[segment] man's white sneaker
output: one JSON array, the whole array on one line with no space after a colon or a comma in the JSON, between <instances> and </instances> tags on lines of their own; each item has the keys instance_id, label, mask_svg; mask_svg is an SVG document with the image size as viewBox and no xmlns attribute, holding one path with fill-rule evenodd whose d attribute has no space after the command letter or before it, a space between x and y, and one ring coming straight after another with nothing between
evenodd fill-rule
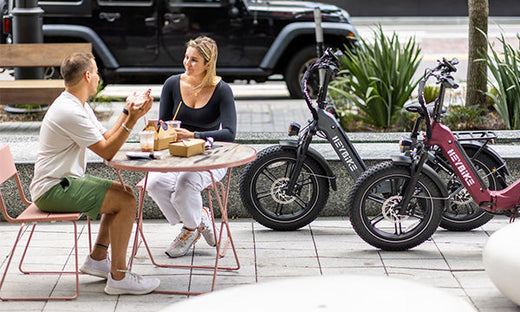
<instances>
[{"instance_id":1,"label":"man's white sneaker","mask_svg":"<svg viewBox=\"0 0 520 312\"><path fill-rule=\"evenodd\" d=\"M103 278L108 279L110 273L111 267L111 263L108 257L102 260L96 260L92 259L90 255L88 255L84 263L80 268L81 272L86 274Z\"/></svg>"},{"instance_id":2,"label":"man's white sneaker","mask_svg":"<svg viewBox=\"0 0 520 312\"><path fill-rule=\"evenodd\" d=\"M187 254L191 246L198 240L200 236L200 232L196 229L192 231L183 227L181 230L181 232L175 239L170 246L165 252L168 256L174 258L183 256Z\"/></svg>"},{"instance_id":3,"label":"man's white sneaker","mask_svg":"<svg viewBox=\"0 0 520 312\"><path fill-rule=\"evenodd\" d=\"M210 246L214 247L216 246L215 235L214 231L213 230L213 226L209 209L205 207L203 207L201 222L198 228L199 231ZM218 238L219 233L217 228L215 229L217 237Z\"/></svg>"},{"instance_id":4,"label":"man's white sneaker","mask_svg":"<svg viewBox=\"0 0 520 312\"><path fill-rule=\"evenodd\" d=\"M106 286L104 290L106 294L113 295L121 295L125 294L140 295L147 294L151 292L157 288L160 284L160 280L157 278L150 278L141 276L136 274L129 271L125 271L125 277L121 280L114 280L110 273Z\"/></svg>"}]
</instances>

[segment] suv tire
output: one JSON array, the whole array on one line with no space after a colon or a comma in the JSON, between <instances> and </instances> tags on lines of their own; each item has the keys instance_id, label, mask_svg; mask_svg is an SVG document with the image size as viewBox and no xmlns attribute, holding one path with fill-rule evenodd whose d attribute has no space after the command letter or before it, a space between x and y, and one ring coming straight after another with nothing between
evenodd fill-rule
<instances>
[{"instance_id":1,"label":"suv tire","mask_svg":"<svg viewBox=\"0 0 520 312\"><path fill-rule=\"evenodd\" d=\"M303 98L303 93L301 89L301 80L308 66L317 59L316 47L312 46L308 46L300 50L294 56L290 58L284 74L284 78L291 97L292 98ZM314 74L309 79L309 87L308 85L309 94L314 98L317 93L319 85L319 78L318 74Z\"/></svg>"}]
</instances>

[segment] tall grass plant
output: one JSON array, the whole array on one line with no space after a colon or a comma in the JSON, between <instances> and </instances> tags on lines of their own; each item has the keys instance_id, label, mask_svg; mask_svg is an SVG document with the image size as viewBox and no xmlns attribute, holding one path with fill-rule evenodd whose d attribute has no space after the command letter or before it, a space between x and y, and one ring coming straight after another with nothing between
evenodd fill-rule
<instances>
[{"instance_id":1,"label":"tall grass plant","mask_svg":"<svg viewBox=\"0 0 520 312\"><path fill-rule=\"evenodd\" d=\"M520 63L519 50L514 48L506 42L503 33L499 39L502 49L502 53L498 52L488 40L490 51L485 59L479 61L486 61L489 70L495 81L490 83L492 92L486 92L487 96L491 98L494 103L494 107L498 113L503 118L506 129L520 130ZM519 40L520 38L517 34Z\"/></svg>"},{"instance_id":2,"label":"tall grass plant","mask_svg":"<svg viewBox=\"0 0 520 312\"><path fill-rule=\"evenodd\" d=\"M421 60L420 55L420 49L412 36L403 45L395 33L389 36L385 35L380 25L374 32L374 42L361 39L358 47L353 50L346 49L346 55L341 60L341 72L337 79L331 83L330 93L334 100L348 99L356 108L363 122L375 127L384 129L389 128L399 117L399 113L403 106L409 99L419 80L414 80L413 76L416 72Z\"/></svg>"}]
</instances>

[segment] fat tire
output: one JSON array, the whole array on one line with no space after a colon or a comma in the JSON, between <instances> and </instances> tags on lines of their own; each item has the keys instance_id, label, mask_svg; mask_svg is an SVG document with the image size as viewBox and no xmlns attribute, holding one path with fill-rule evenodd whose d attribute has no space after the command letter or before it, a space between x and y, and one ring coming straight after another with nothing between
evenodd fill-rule
<instances>
[{"instance_id":1,"label":"fat tire","mask_svg":"<svg viewBox=\"0 0 520 312\"><path fill-rule=\"evenodd\" d=\"M239 187L241 199L244 206L254 219L261 224L274 230L285 231L295 230L307 225L317 217L327 202L329 194L329 184L326 178L324 169L312 158L306 157L301 171L306 173L308 181L304 180L305 176L301 174L297 181L306 181L306 185L298 184L302 187L299 193L302 198L286 204L281 204L275 200L277 194L284 195L273 191L275 187L275 181L279 182L288 176L287 165L293 164L296 160L296 150L286 149L276 144L259 152L255 161L248 164L242 173ZM308 197L308 202L303 201ZM269 166L274 167L269 170Z\"/></svg>"},{"instance_id":2,"label":"fat tire","mask_svg":"<svg viewBox=\"0 0 520 312\"><path fill-rule=\"evenodd\" d=\"M455 231L468 231L479 227L485 224L494 217L494 216L476 205L472 199L470 204L470 213L465 213L462 211L462 207L457 207L451 198L446 208L443 212L440 226L446 230ZM493 168L499 168L502 164L497 162L484 154L481 153L471 160L478 171L480 176L484 177L483 179L487 184L490 190L501 190L507 186L502 179L497 179L493 172ZM475 151L466 151L471 158ZM467 192L465 188L462 192Z\"/></svg>"},{"instance_id":3,"label":"fat tire","mask_svg":"<svg viewBox=\"0 0 520 312\"><path fill-rule=\"evenodd\" d=\"M364 210L370 206L364 202L376 203L367 197L376 185L380 185L378 191L392 189L380 195L387 199L400 195L399 186L395 189L385 188L388 184L380 183L389 178L394 178L405 181L410 179L410 168L387 161L374 166L363 173L351 189L347 202L351 224L358 235L369 244L377 248L390 251L397 251L410 249L422 243L432 236L439 225L444 202L440 199L441 192L432 180L424 174L419 177L416 187L421 189L421 196L429 197L429 199L421 198L412 199L412 203L416 203L415 207L421 208L422 216L417 216L418 223L408 232L402 234L391 233L396 226L390 222L386 223L390 226L386 228L380 227L385 223L373 223L369 214L381 215L378 219L382 222L386 221L382 212L383 204L368 213ZM412 218L417 215L414 211Z\"/></svg>"}]
</instances>

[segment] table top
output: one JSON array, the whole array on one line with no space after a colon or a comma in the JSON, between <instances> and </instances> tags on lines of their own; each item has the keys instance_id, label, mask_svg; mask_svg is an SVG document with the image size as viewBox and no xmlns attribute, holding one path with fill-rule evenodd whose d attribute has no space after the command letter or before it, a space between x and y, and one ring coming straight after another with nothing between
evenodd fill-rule
<instances>
[{"instance_id":1,"label":"table top","mask_svg":"<svg viewBox=\"0 0 520 312\"><path fill-rule=\"evenodd\" d=\"M214 142L215 148L205 151L204 153L188 157L183 157L171 156L168 149L162 149L163 159L128 159L126 153L130 151L140 151L140 145L137 143L126 143L110 161L105 160L105 164L109 166L117 169L133 171L157 171L161 172L178 171L203 171L211 169L235 167L246 164L252 161L256 158L256 151L253 147L236 143L224 142Z\"/></svg>"}]
</instances>

